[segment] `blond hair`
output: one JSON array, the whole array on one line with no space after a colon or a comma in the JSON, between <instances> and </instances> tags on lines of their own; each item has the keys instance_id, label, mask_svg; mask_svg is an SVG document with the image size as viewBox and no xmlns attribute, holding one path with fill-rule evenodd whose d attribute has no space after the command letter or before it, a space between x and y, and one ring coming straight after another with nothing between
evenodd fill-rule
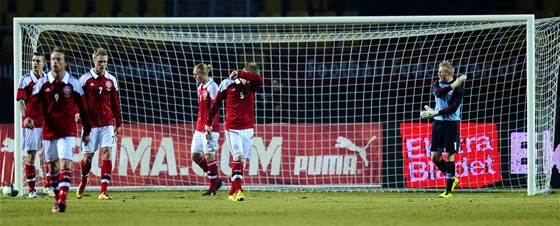
<instances>
[{"instance_id":1,"label":"blond hair","mask_svg":"<svg viewBox=\"0 0 560 226\"><path fill-rule=\"evenodd\" d=\"M438 66L443 68L452 74L454 73L454 67L452 63L449 61L445 60L443 61L439 64L440 65Z\"/></svg>"},{"instance_id":2,"label":"blond hair","mask_svg":"<svg viewBox=\"0 0 560 226\"><path fill-rule=\"evenodd\" d=\"M260 74L259 71L260 70L257 64L253 62L250 62L252 63L248 63L245 67L244 70L248 71L254 74Z\"/></svg>"},{"instance_id":3,"label":"blond hair","mask_svg":"<svg viewBox=\"0 0 560 226\"><path fill-rule=\"evenodd\" d=\"M92 56L94 60L99 56L108 56L108 51L106 49L102 48L99 48L95 50Z\"/></svg>"},{"instance_id":4,"label":"blond hair","mask_svg":"<svg viewBox=\"0 0 560 226\"><path fill-rule=\"evenodd\" d=\"M196 65L195 65L194 69L200 69L204 74L208 74L212 68L212 66L210 64L200 63Z\"/></svg>"}]
</instances>

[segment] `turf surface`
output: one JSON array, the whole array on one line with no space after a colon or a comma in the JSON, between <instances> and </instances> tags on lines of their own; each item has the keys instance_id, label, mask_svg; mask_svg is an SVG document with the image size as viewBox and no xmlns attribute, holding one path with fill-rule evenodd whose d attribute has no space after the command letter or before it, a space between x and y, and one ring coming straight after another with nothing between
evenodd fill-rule
<instances>
[{"instance_id":1,"label":"turf surface","mask_svg":"<svg viewBox=\"0 0 560 226\"><path fill-rule=\"evenodd\" d=\"M97 194L92 192L79 201L73 194L69 198L67 212L54 214L50 212L53 202L52 198L44 196L33 199L21 197L14 198L6 197L0 198L0 225L72 225L77 226L98 225L161 225L165 226L178 225L203 225L208 226L231 225L243 226L250 225L428 225L557 225L560 220L560 191L556 190L554 194L529 197L524 193L458 193L451 199L438 199L437 193L337 192L246 192L246 202L226 202L226 191L221 191L215 197L201 197L201 191L169 192L111 192L113 200L107 201L96 200Z\"/></svg>"}]
</instances>

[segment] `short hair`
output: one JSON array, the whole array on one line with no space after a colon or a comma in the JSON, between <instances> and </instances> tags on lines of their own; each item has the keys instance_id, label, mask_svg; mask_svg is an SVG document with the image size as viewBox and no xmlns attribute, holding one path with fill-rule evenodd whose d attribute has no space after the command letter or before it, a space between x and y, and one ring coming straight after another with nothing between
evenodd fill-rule
<instances>
[{"instance_id":1,"label":"short hair","mask_svg":"<svg viewBox=\"0 0 560 226\"><path fill-rule=\"evenodd\" d=\"M108 56L108 51L106 49L102 48L97 48L92 55L93 58L91 59L93 60L99 56Z\"/></svg>"},{"instance_id":2,"label":"short hair","mask_svg":"<svg viewBox=\"0 0 560 226\"><path fill-rule=\"evenodd\" d=\"M64 54L64 58L65 62L69 62L68 55L64 49L60 47L54 47L56 48L52 49L51 54L55 52L58 52Z\"/></svg>"},{"instance_id":3,"label":"short hair","mask_svg":"<svg viewBox=\"0 0 560 226\"><path fill-rule=\"evenodd\" d=\"M446 60L442 61L439 65L439 67L443 67L445 69L449 72L453 74L454 72L454 67L452 63L449 61Z\"/></svg>"},{"instance_id":4,"label":"short hair","mask_svg":"<svg viewBox=\"0 0 560 226\"><path fill-rule=\"evenodd\" d=\"M251 62L246 65L244 69L254 74L260 74L259 70L260 70L257 64L253 62Z\"/></svg>"},{"instance_id":5,"label":"short hair","mask_svg":"<svg viewBox=\"0 0 560 226\"><path fill-rule=\"evenodd\" d=\"M200 69L204 74L208 74L212 68L212 66L210 64L200 63L196 65L195 65L194 69Z\"/></svg>"},{"instance_id":6,"label":"short hair","mask_svg":"<svg viewBox=\"0 0 560 226\"><path fill-rule=\"evenodd\" d=\"M46 58L43 54L38 52L34 52L33 54L34 56L38 56L41 57L41 58L44 64L46 60Z\"/></svg>"}]
</instances>

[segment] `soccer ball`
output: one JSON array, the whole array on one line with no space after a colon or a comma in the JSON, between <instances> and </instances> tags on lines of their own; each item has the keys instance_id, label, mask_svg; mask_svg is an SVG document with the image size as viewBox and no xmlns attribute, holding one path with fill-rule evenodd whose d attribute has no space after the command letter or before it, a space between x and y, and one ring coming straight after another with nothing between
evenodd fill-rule
<instances>
[{"instance_id":1,"label":"soccer ball","mask_svg":"<svg viewBox=\"0 0 560 226\"><path fill-rule=\"evenodd\" d=\"M7 185L3 187L3 192L4 196L13 197L17 196L19 192L17 188L12 184L7 184Z\"/></svg>"}]
</instances>

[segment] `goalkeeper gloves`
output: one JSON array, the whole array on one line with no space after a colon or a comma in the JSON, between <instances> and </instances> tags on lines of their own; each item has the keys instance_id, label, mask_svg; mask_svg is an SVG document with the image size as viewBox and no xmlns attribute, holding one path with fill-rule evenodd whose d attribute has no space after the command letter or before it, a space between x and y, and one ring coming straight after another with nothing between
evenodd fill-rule
<instances>
[{"instance_id":1,"label":"goalkeeper gloves","mask_svg":"<svg viewBox=\"0 0 560 226\"><path fill-rule=\"evenodd\" d=\"M451 85L452 89L454 89L462 84L467 78L467 76L465 75L461 75L460 77L455 80L457 81L454 81Z\"/></svg>"},{"instance_id":2,"label":"goalkeeper gloves","mask_svg":"<svg viewBox=\"0 0 560 226\"><path fill-rule=\"evenodd\" d=\"M433 109L427 105L424 106L425 110L420 112L420 115L422 119L429 118L431 118L437 115L438 115L438 111L437 111Z\"/></svg>"}]
</instances>

